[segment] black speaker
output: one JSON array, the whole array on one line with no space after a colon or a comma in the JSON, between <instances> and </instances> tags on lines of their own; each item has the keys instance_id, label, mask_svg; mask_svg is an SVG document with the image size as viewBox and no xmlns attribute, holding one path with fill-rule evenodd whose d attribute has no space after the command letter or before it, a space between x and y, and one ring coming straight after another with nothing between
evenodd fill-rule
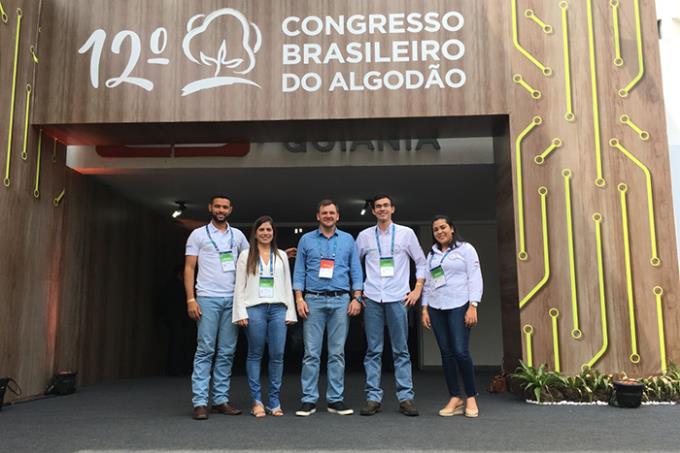
<instances>
[{"instance_id":1,"label":"black speaker","mask_svg":"<svg viewBox=\"0 0 680 453\"><path fill-rule=\"evenodd\" d=\"M630 408L636 408L641 405L643 390L643 384L633 380L626 381L615 381L613 390L610 397L610 405L617 407Z\"/></svg>"},{"instance_id":2,"label":"black speaker","mask_svg":"<svg viewBox=\"0 0 680 453\"><path fill-rule=\"evenodd\" d=\"M0 378L0 412L2 409L3 404L4 406L4 396L8 386L10 378Z\"/></svg>"},{"instance_id":3,"label":"black speaker","mask_svg":"<svg viewBox=\"0 0 680 453\"><path fill-rule=\"evenodd\" d=\"M53 376L45 392L45 395L68 395L74 393L76 390L76 379L77 373L69 371L62 371Z\"/></svg>"}]
</instances>

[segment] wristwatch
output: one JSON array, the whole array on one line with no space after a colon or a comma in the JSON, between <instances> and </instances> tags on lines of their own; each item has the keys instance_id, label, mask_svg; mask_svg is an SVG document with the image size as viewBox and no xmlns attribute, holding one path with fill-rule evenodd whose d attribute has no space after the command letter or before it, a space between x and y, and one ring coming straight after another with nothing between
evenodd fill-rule
<instances>
[{"instance_id":1,"label":"wristwatch","mask_svg":"<svg viewBox=\"0 0 680 453\"><path fill-rule=\"evenodd\" d=\"M476 308L478 306L479 302L475 301L471 301L470 304L472 306Z\"/></svg>"}]
</instances>

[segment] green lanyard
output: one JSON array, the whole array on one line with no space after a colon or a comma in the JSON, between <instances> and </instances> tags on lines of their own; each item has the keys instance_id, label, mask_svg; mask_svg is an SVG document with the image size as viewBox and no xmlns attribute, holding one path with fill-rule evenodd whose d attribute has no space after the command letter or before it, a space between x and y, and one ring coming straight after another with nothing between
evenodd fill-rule
<instances>
[{"instance_id":1,"label":"green lanyard","mask_svg":"<svg viewBox=\"0 0 680 453\"><path fill-rule=\"evenodd\" d=\"M273 278L273 252L274 251L270 250L269 272L269 276ZM259 257L259 269L260 277L262 277L264 272L261 257ZM258 253L259 255L259 250Z\"/></svg>"},{"instance_id":2,"label":"green lanyard","mask_svg":"<svg viewBox=\"0 0 680 453\"><path fill-rule=\"evenodd\" d=\"M213 239L209 230L209 228L207 224L205 227L208 237L212 244L218 255L225 253L220 251L216 243ZM233 229L229 228L230 236L230 241L229 245L228 252L232 252L233 250Z\"/></svg>"},{"instance_id":3,"label":"green lanyard","mask_svg":"<svg viewBox=\"0 0 680 453\"><path fill-rule=\"evenodd\" d=\"M391 233L391 250L390 257L394 257L395 239L396 234L395 231L396 229L394 224L392 224ZM380 244L378 229L377 225L375 229L375 234L377 246L380 258L381 257L383 257Z\"/></svg>"}]
</instances>

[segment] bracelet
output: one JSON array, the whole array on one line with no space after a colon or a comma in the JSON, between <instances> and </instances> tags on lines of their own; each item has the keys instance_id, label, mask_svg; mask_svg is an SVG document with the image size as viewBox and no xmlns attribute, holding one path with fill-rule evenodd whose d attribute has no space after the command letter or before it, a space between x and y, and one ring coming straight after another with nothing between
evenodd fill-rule
<instances>
[{"instance_id":1,"label":"bracelet","mask_svg":"<svg viewBox=\"0 0 680 453\"><path fill-rule=\"evenodd\" d=\"M194 303L196 303L196 299L194 298L190 298L192 299L188 299L186 303L189 304L193 302Z\"/></svg>"}]
</instances>

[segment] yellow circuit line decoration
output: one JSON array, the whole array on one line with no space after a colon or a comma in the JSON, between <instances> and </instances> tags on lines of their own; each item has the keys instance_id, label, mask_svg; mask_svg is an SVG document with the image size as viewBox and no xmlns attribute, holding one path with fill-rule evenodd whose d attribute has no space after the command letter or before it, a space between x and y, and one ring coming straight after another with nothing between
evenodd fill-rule
<instances>
[{"instance_id":1,"label":"yellow circuit line decoration","mask_svg":"<svg viewBox=\"0 0 680 453\"><path fill-rule=\"evenodd\" d=\"M650 136L649 132L641 129L637 124L632 121L629 115L624 114L619 117L619 123L626 125L632 129L639 137L643 141L649 140Z\"/></svg>"},{"instance_id":2,"label":"yellow circuit line decoration","mask_svg":"<svg viewBox=\"0 0 680 453\"><path fill-rule=\"evenodd\" d=\"M600 308L602 339L602 344L600 349L591 360L582 365L582 369L590 369L604 354L608 347L608 340L607 321L606 306L605 283L603 259L601 225L603 218L601 214L596 212L592 217L595 224L596 234L597 257L598 277Z\"/></svg>"},{"instance_id":3,"label":"yellow circuit line decoration","mask_svg":"<svg viewBox=\"0 0 680 453\"><path fill-rule=\"evenodd\" d=\"M568 22L568 13L569 3L565 0L564 0L559 3L562 13L562 26L563 46L564 50L563 54L564 58L565 83L566 99L566 112L564 117L567 121L572 122L575 120L575 115L573 111L573 105L570 54L569 35Z\"/></svg>"},{"instance_id":4,"label":"yellow circuit line decoration","mask_svg":"<svg viewBox=\"0 0 680 453\"><path fill-rule=\"evenodd\" d=\"M8 23L9 18L7 14L1 1L0 2L0 17L3 23Z\"/></svg>"},{"instance_id":5,"label":"yellow circuit line decoration","mask_svg":"<svg viewBox=\"0 0 680 453\"><path fill-rule=\"evenodd\" d=\"M26 84L26 92L25 115L24 131L23 138L23 146L21 156L22 160L26 161L28 157L27 149L28 145L29 119L30 121L30 105L32 89L30 84Z\"/></svg>"},{"instance_id":6,"label":"yellow circuit line decoration","mask_svg":"<svg viewBox=\"0 0 680 453\"><path fill-rule=\"evenodd\" d=\"M552 69L546 66L542 63L521 45L519 41L518 23L517 10L517 0L511 0L512 18L512 25L513 43L515 47L519 52L536 66L540 69L543 74L548 77L552 75Z\"/></svg>"},{"instance_id":7,"label":"yellow circuit line decoration","mask_svg":"<svg viewBox=\"0 0 680 453\"><path fill-rule=\"evenodd\" d=\"M23 13L21 9L17 7L17 22L15 42L12 87L10 105L10 111L8 131L7 153L5 175L3 182L5 187L9 187L11 183L10 176L12 143L14 124L14 117L16 93L16 88L18 64L21 26Z\"/></svg>"},{"instance_id":8,"label":"yellow circuit line decoration","mask_svg":"<svg viewBox=\"0 0 680 453\"><path fill-rule=\"evenodd\" d=\"M658 256L656 234L653 192L651 173L648 168L620 143L618 139L612 138L609 143L611 147L618 149L622 153L642 170L646 179L646 183L648 210L648 218L650 234L651 252L650 264L654 267L659 267L661 264L661 260Z\"/></svg>"},{"instance_id":9,"label":"yellow circuit line decoration","mask_svg":"<svg viewBox=\"0 0 680 453\"><path fill-rule=\"evenodd\" d=\"M515 74L512 79L515 84L519 85L525 89L531 96L535 100L541 99L542 95L541 91L534 88L529 83L524 80L521 74Z\"/></svg>"},{"instance_id":10,"label":"yellow circuit line decoration","mask_svg":"<svg viewBox=\"0 0 680 453\"><path fill-rule=\"evenodd\" d=\"M534 296L543 288L549 279L550 275L550 271L548 230L547 207L546 197L547 199L548 190L545 186L541 186L538 190L540 196L543 246L544 274L542 278L524 298L520 300L519 305L520 310L531 301Z\"/></svg>"},{"instance_id":11,"label":"yellow circuit line decoration","mask_svg":"<svg viewBox=\"0 0 680 453\"><path fill-rule=\"evenodd\" d=\"M626 283L629 319L631 338L631 352L629 359L632 363L636 364L640 362L640 357L637 346L637 339L634 295L633 286L629 232L629 225L627 203L626 194L628 190L628 186L624 183L620 183L617 188L620 193L621 219L622 223L624 250L624 257L626 277Z\"/></svg>"},{"instance_id":12,"label":"yellow circuit line decoration","mask_svg":"<svg viewBox=\"0 0 680 453\"><path fill-rule=\"evenodd\" d=\"M664 374L668 373L667 372L667 365L665 343L665 334L662 303L663 288L660 286L655 286L653 289L653 293L656 298L659 339L660 356L661 364L661 369Z\"/></svg>"},{"instance_id":13,"label":"yellow circuit line decoration","mask_svg":"<svg viewBox=\"0 0 680 453\"><path fill-rule=\"evenodd\" d=\"M53 200L53 205L56 207L58 207L62 201L66 193L66 189L62 189L62 190Z\"/></svg>"},{"instance_id":14,"label":"yellow circuit line decoration","mask_svg":"<svg viewBox=\"0 0 680 453\"><path fill-rule=\"evenodd\" d=\"M570 285L572 310L573 326L571 333L572 338L577 339L582 338L583 334L580 329L578 305L577 282L575 260L575 253L573 227L573 221L571 195L571 179L573 175L571 169L564 169L562 173L564 184L566 212L566 219L568 240L569 262Z\"/></svg>"},{"instance_id":15,"label":"yellow circuit line decoration","mask_svg":"<svg viewBox=\"0 0 680 453\"><path fill-rule=\"evenodd\" d=\"M591 90L594 122L593 122L595 142L596 164L597 178L596 176L595 185L601 188L606 185L606 181L603 176L600 123L600 118L598 92L597 70L596 61L592 0L587 0L588 37L591 80Z\"/></svg>"},{"instance_id":16,"label":"yellow circuit line decoration","mask_svg":"<svg viewBox=\"0 0 680 453\"><path fill-rule=\"evenodd\" d=\"M613 64L618 67L623 66L624 62L622 57L620 33L619 12L620 3L619 0L610 0L609 4L612 10L612 16L614 36L614 41L615 57L613 61Z\"/></svg>"},{"instance_id":17,"label":"yellow circuit line decoration","mask_svg":"<svg viewBox=\"0 0 680 453\"><path fill-rule=\"evenodd\" d=\"M558 148L559 148L564 144L560 138L554 138L549 146L540 154L535 156L534 160L537 165L543 165L546 159L552 152Z\"/></svg>"},{"instance_id":18,"label":"yellow circuit line decoration","mask_svg":"<svg viewBox=\"0 0 680 453\"><path fill-rule=\"evenodd\" d=\"M558 319L560 313L557 308L552 308L548 311L551 318L552 328L553 346L555 369L556 372L561 372L559 345Z\"/></svg>"},{"instance_id":19,"label":"yellow circuit line decoration","mask_svg":"<svg viewBox=\"0 0 680 453\"><path fill-rule=\"evenodd\" d=\"M531 122L518 136L515 143L516 161L517 196L518 210L518 215L519 235L520 249L518 253L518 257L520 261L525 261L529 258L526 249L525 227L524 218L524 200L523 181L522 158L521 148L523 140L535 127L542 124L543 120L540 116L534 116Z\"/></svg>"},{"instance_id":20,"label":"yellow circuit line decoration","mask_svg":"<svg viewBox=\"0 0 680 453\"><path fill-rule=\"evenodd\" d=\"M639 0L633 0L635 13L636 29L636 38L638 62L638 72L634 79L626 86L618 91L619 97L626 98L635 86L640 82L643 77L645 72L644 61L642 37L641 20L641 15L640 11Z\"/></svg>"},{"instance_id":21,"label":"yellow circuit line decoration","mask_svg":"<svg viewBox=\"0 0 680 453\"><path fill-rule=\"evenodd\" d=\"M531 9L526 9L524 13L525 17L529 19L538 25L542 29L545 34L553 34L553 27L545 22L535 15L535 12Z\"/></svg>"},{"instance_id":22,"label":"yellow circuit line decoration","mask_svg":"<svg viewBox=\"0 0 680 453\"><path fill-rule=\"evenodd\" d=\"M42 138L43 134L42 129L40 129L38 139L37 152L36 173L35 180L35 184L33 194L36 199L40 197L40 189L39 191L40 183L41 157L42 145Z\"/></svg>"},{"instance_id":23,"label":"yellow circuit line decoration","mask_svg":"<svg viewBox=\"0 0 680 453\"><path fill-rule=\"evenodd\" d=\"M527 324L523 326L523 331L525 335L526 353L527 365L532 368L533 365L533 357L532 338L534 331L533 326Z\"/></svg>"},{"instance_id":24,"label":"yellow circuit line decoration","mask_svg":"<svg viewBox=\"0 0 680 453\"><path fill-rule=\"evenodd\" d=\"M33 60L35 64L39 64L39 59L37 55L35 46L31 44L30 48L30 52L32 59Z\"/></svg>"}]
</instances>

